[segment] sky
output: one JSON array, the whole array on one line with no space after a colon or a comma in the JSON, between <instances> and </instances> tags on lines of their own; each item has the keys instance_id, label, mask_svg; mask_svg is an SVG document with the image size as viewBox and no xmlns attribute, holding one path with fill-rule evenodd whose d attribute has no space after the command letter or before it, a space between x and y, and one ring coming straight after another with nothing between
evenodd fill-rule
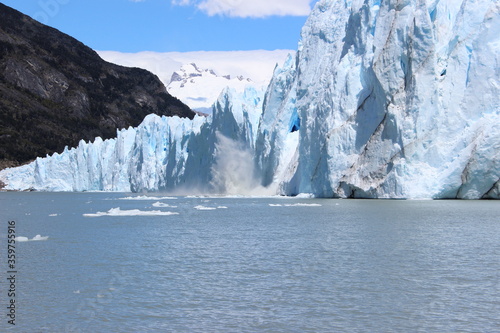
<instances>
[{"instance_id":1,"label":"sky","mask_svg":"<svg viewBox=\"0 0 500 333\"><path fill-rule=\"evenodd\" d=\"M154 51L159 52L214 51L296 49L300 36L300 31L306 20L310 10L318 0L22 0L0 0L6 5L16 9L43 23L55 28L74 37L95 50L108 50L124 52Z\"/></svg>"}]
</instances>

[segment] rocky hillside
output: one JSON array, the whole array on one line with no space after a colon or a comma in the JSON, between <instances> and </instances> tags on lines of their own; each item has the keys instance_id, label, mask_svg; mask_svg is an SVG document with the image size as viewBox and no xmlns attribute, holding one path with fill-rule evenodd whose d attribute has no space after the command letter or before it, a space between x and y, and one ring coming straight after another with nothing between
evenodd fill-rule
<instances>
[{"instance_id":1,"label":"rocky hillside","mask_svg":"<svg viewBox=\"0 0 500 333\"><path fill-rule=\"evenodd\" d=\"M145 70L118 66L104 61L94 51L73 38L57 30L41 24L27 16L0 3L0 169L20 164L49 153L62 151L65 146L76 146L81 139L91 140L98 136L108 138L116 136L116 129L138 125L147 114L170 115L193 118L194 114L187 106L169 94L164 86L156 76Z\"/></svg>"}]
</instances>

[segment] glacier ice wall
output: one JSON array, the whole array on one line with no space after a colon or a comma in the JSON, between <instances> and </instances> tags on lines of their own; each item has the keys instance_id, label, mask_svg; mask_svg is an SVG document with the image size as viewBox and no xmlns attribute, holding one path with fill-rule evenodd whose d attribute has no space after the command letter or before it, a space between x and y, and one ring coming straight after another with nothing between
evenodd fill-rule
<instances>
[{"instance_id":1,"label":"glacier ice wall","mask_svg":"<svg viewBox=\"0 0 500 333\"><path fill-rule=\"evenodd\" d=\"M498 101L500 86L500 2L493 0L319 0L303 28L298 53L288 58L283 66L275 69L273 78L265 94L249 87L242 95L230 89L224 90L213 107L213 116L209 118L198 117L193 120L148 116L140 126L119 131L116 139L89 143L82 142L77 147L18 168L2 170L0 174L8 189L32 189L58 191L104 190L109 191L212 191L236 194L252 194L252 189L269 189L285 195L308 193L321 197L386 198L458 198L471 199L500 197L500 109Z\"/></svg>"},{"instance_id":2,"label":"glacier ice wall","mask_svg":"<svg viewBox=\"0 0 500 333\"><path fill-rule=\"evenodd\" d=\"M466 0L346 1L322 0L317 4L302 31L302 40L294 63L275 75L268 90L257 141L256 154L257 163L265 175L264 182L278 182L281 194L291 195L306 192L325 197L394 198L467 198L498 197L500 170L499 65L500 27L499 2L486 0L470 1ZM300 117L299 137L286 126L295 115ZM283 154L284 146L296 151Z\"/></svg>"},{"instance_id":3,"label":"glacier ice wall","mask_svg":"<svg viewBox=\"0 0 500 333\"><path fill-rule=\"evenodd\" d=\"M148 115L137 128L130 128L117 131L117 138L103 141L100 137L91 143L81 141L77 147L42 158L38 158L32 163L20 167L1 170L0 179L7 184L6 189L15 190L70 191L131 191L135 192L156 191L196 191L205 192L222 191L227 192L227 187L245 192L250 184L238 181L246 176L240 173L249 171L240 168L231 173L215 174L213 165L231 170L227 164L236 159L243 164L253 164L252 155L245 154L252 149L262 105L262 91L249 87L237 98L233 97L237 92L228 88L223 91L213 109L213 116L208 118L197 116L192 120L185 118ZM249 162L243 161L248 156Z\"/></svg>"},{"instance_id":4,"label":"glacier ice wall","mask_svg":"<svg viewBox=\"0 0 500 333\"><path fill-rule=\"evenodd\" d=\"M152 188L163 183L166 173L166 168L162 168L160 164L170 162L166 157L171 153L176 159L181 160L184 156L183 138L190 135L193 130L200 127L203 120L198 117L192 121L175 117L161 117L149 114L137 128L130 128L117 131L117 138L103 141L99 136L92 144L82 141L76 148L66 149L60 154L56 153L44 158L38 158L30 164L11 169L2 170L1 177L8 184L7 189L32 189L50 191L130 191L136 188Z\"/></svg>"}]
</instances>

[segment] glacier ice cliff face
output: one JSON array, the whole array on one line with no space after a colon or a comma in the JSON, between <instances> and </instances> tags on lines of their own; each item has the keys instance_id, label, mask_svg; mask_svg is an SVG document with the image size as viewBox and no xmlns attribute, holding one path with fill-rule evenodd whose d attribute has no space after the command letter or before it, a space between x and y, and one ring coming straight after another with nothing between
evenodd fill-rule
<instances>
[{"instance_id":1,"label":"glacier ice cliff face","mask_svg":"<svg viewBox=\"0 0 500 333\"><path fill-rule=\"evenodd\" d=\"M235 91L228 88L223 91L213 109L213 117L206 117L197 116L192 120L176 117L161 117L151 114L136 128L130 128L117 131L117 137L103 141L100 137L91 143L81 141L77 148L65 149L63 153L40 158L29 164L20 167L1 170L0 177L7 185L6 189L21 190L31 189L47 191L121 191L125 192L164 191L237 192L245 190L255 185L238 186L238 182L248 179L248 159L252 161L250 152L255 139L262 102L261 97L264 93L249 86L243 93L238 95L239 104L233 104ZM225 155L240 157L240 162L234 164ZM215 166L228 171L222 174L215 172Z\"/></svg>"},{"instance_id":2,"label":"glacier ice cliff face","mask_svg":"<svg viewBox=\"0 0 500 333\"><path fill-rule=\"evenodd\" d=\"M66 149L60 154L54 154L45 158L38 158L32 163L17 168L2 170L2 178L8 185L7 189L31 189L51 191L130 191L136 189L150 189L162 185L165 177L170 155L180 161L184 158L185 152L183 139L199 128L204 120L197 116L193 121L177 117L161 117L149 114L137 128L130 128L117 131L117 138L103 141L100 137L92 143L87 143L82 140L76 148Z\"/></svg>"},{"instance_id":3,"label":"glacier ice cliff face","mask_svg":"<svg viewBox=\"0 0 500 333\"><path fill-rule=\"evenodd\" d=\"M389 0L343 1L321 0L316 5L303 29L298 52L277 69L264 97L256 90L249 89L242 95L228 89L221 94L213 109L213 117L188 120L148 116L138 128L119 131L117 139L103 141L99 139L91 144L81 142L79 147L51 157L40 159L29 165L0 172L0 178L12 189L145 191L157 190L196 189L236 193L245 188L263 186L285 195L308 193L323 197L388 198L500 198L500 109L499 105L500 3L492 0ZM246 161L253 156L253 164Z\"/></svg>"},{"instance_id":4,"label":"glacier ice cliff face","mask_svg":"<svg viewBox=\"0 0 500 333\"><path fill-rule=\"evenodd\" d=\"M328 1L319 2L305 25L295 64L289 66L286 74L278 73L270 84L265 106L256 148L257 162L263 172L265 185L278 181L281 194L291 195L304 192L326 197L392 198L465 198L498 197L500 171L499 60L500 5L495 1ZM293 120L296 111L301 123L298 144L292 137L297 135L284 125ZM282 154L283 147L297 145L294 154ZM275 125L269 128L271 118Z\"/></svg>"}]
</instances>

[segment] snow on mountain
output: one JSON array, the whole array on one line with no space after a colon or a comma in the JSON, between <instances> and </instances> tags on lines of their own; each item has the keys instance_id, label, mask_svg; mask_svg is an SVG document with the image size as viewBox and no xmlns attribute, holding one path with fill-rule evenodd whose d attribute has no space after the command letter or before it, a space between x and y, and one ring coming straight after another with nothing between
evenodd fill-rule
<instances>
[{"instance_id":1,"label":"snow on mountain","mask_svg":"<svg viewBox=\"0 0 500 333\"><path fill-rule=\"evenodd\" d=\"M212 105L217 99L220 94L225 87L230 87L241 93L243 92L246 86L253 83L251 79L240 76L232 79L231 75L219 76L212 70L199 68L194 62L183 66L178 70L173 73L171 80L167 88L168 92L190 106L194 110L210 114ZM265 86L263 83L261 86Z\"/></svg>"},{"instance_id":2,"label":"snow on mountain","mask_svg":"<svg viewBox=\"0 0 500 333\"><path fill-rule=\"evenodd\" d=\"M138 67L146 69L157 75L167 88L170 93L195 110L210 113L212 104L216 101L222 90L228 86L242 93L248 83L258 88L267 86L272 76L273 70L277 64L281 64L289 54L295 54L293 50L277 50L273 51L259 50L251 51L220 51L178 52L158 53L154 52L124 53L112 51L98 51L99 55L107 61L129 67Z\"/></svg>"},{"instance_id":3,"label":"snow on mountain","mask_svg":"<svg viewBox=\"0 0 500 333\"><path fill-rule=\"evenodd\" d=\"M213 108L213 117L196 117L194 121L148 116L138 128L120 131L116 140L96 141L48 158L41 158L29 165L0 172L0 178L11 189L80 190L194 190L246 194L264 191L288 195L307 193L322 197L385 198L500 198L500 109L499 105L500 5L494 0L381 1L376 0L354 1L320 0L303 28L298 54L288 57L282 67L276 69L266 93L249 87L242 94L230 88L223 91Z\"/></svg>"}]
</instances>

